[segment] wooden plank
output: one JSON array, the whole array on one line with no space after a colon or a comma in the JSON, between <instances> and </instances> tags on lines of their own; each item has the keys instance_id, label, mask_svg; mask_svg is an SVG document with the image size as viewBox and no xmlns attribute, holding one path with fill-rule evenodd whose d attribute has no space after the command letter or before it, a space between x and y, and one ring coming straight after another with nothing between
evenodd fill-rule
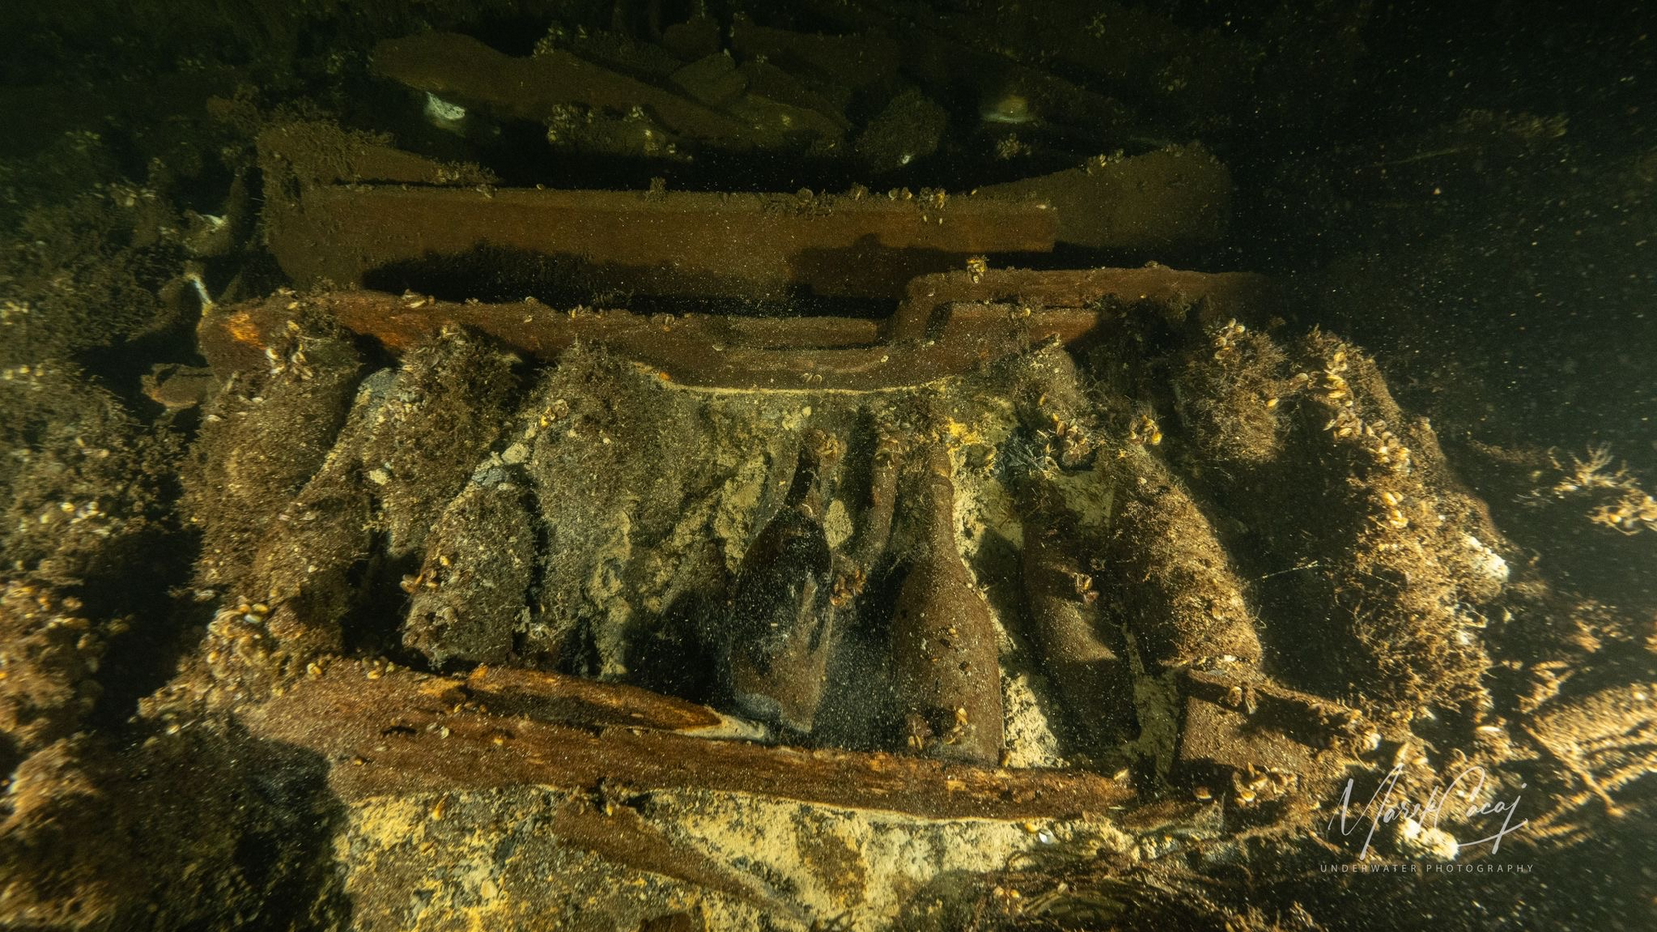
<instances>
[{"instance_id":1,"label":"wooden plank","mask_svg":"<svg viewBox=\"0 0 1657 932\"><path fill-rule=\"evenodd\" d=\"M751 794L844 808L885 811L925 818L1015 819L1100 814L1133 801L1131 788L1098 775L1076 770L1007 770L887 754L774 747L650 730L504 716L481 711L461 681L400 671L386 672L340 661L318 676L294 683L282 694L239 714L254 735L315 750L332 764L330 784L349 800L379 795L530 785L591 789L603 783L638 790L690 788ZM612 705L624 708L631 700L617 690ZM593 689L615 689L595 682Z\"/></svg>"},{"instance_id":2,"label":"wooden plank","mask_svg":"<svg viewBox=\"0 0 1657 932\"><path fill-rule=\"evenodd\" d=\"M479 666L465 679L468 692L494 714L525 717L545 721L561 721L606 726L640 727L661 730L696 732L728 728L730 719L705 706L635 687L603 683L579 677L519 668Z\"/></svg>"},{"instance_id":3,"label":"wooden plank","mask_svg":"<svg viewBox=\"0 0 1657 932\"><path fill-rule=\"evenodd\" d=\"M894 344L880 343L881 322L844 318L748 319L699 315L649 317L621 311L560 312L539 304L486 305L452 303L367 292L331 292L298 298L290 294L210 312L197 326L201 349L218 374L269 366L265 350L286 345L287 323L309 313L329 314L345 328L374 338L396 352L430 338L448 323L476 329L533 358L551 362L575 342L597 343L658 372L664 380L689 386L760 390L870 390L917 385L968 372L1034 341L1087 332L1094 318L1090 312L1052 314L1014 323L1003 308L943 340Z\"/></svg>"},{"instance_id":4,"label":"wooden plank","mask_svg":"<svg viewBox=\"0 0 1657 932\"><path fill-rule=\"evenodd\" d=\"M576 342L596 343L658 371L669 381L692 386L760 390L871 390L918 385L967 372L1022 347L1055 338L1069 344L1087 337L1101 320L1143 307L1177 325L1235 318L1258 323L1272 303L1271 285L1264 277L1242 273L1211 274L1153 267L1064 271L996 270L974 276L964 271L919 277L908 288L909 297L887 321L832 317L764 318L692 314L647 316L616 310L557 310L533 301L509 304L453 303L416 295L396 296L370 291L325 292L299 297L289 293L232 307L210 309L197 327L201 349L218 374L268 365L265 350L285 345L289 322L308 313L326 313L350 331L370 336L396 352L416 345L450 324L476 329L533 358L551 362Z\"/></svg>"},{"instance_id":5,"label":"wooden plank","mask_svg":"<svg viewBox=\"0 0 1657 932\"><path fill-rule=\"evenodd\" d=\"M1230 318L1258 323L1275 299L1270 279L1254 273L1211 273L1152 265L1134 268L1100 268L1065 270L989 269L976 273L960 270L917 277L908 284L904 300L888 324L888 338L895 340L924 338L959 316L964 305L1011 305L1037 315L1061 310L1086 311L1108 308L1118 310L1141 305L1155 306L1170 323L1178 324L1190 319L1199 323ZM1090 326L1066 325L1066 342L1081 337Z\"/></svg>"},{"instance_id":6,"label":"wooden plank","mask_svg":"<svg viewBox=\"0 0 1657 932\"><path fill-rule=\"evenodd\" d=\"M511 261L512 256L538 256L556 264L562 276L592 291L782 300L802 295L859 298L898 298L915 275L962 267L972 254L1031 255L1051 251L1058 220L1040 203L960 195L941 200L871 196L467 188L421 186L303 184L298 195L267 189L268 243L283 269L299 283L357 287L376 275L403 275L423 263L488 254L490 262Z\"/></svg>"}]
</instances>

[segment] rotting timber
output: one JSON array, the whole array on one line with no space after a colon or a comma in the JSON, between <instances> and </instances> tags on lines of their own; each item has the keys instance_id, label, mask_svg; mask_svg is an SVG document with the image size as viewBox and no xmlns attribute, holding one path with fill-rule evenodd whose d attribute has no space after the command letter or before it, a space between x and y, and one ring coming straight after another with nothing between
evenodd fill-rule
<instances>
[{"instance_id":1,"label":"rotting timber","mask_svg":"<svg viewBox=\"0 0 1657 932\"><path fill-rule=\"evenodd\" d=\"M1195 322L1255 314L1271 298L1267 280L1248 273L1205 274L1154 267L1041 272L1014 270L940 273L911 280L904 303L885 321L833 317L775 318L706 315L643 315L624 310L556 309L533 300L504 305L441 301L425 295L390 295L368 291L280 293L263 301L215 309L204 316L198 330L204 354L222 374L263 363L267 351L284 341L287 322L303 312L321 312L353 332L371 336L393 350L404 350L436 335L448 323L486 333L529 357L550 361L578 342L602 345L687 385L752 389L827 388L862 390L918 384L969 371L1020 346L1055 338L1066 344L1082 341L1099 324L1143 304L1158 314L1191 315Z\"/></svg>"},{"instance_id":2,"label":"rotting timber","mask_svg":"<svg viewBox=\"0 0 1657 932\"><path fill-rule=\"evenodd\" d=\"M716 711L642 690L546 673L517 673L511 684L519 705L505 707L495 673L481 669L464 681L343 662L304 681L246 716L254 732L320 751L335 765L331 782L346 797L533 784L580 790L606 780L640 790L692 787L776 797L838 807L893 812L925 818L1016 819L1102 813L1133 800L1130 787L1086 771L1010 770L942 763L896 754L777 748L721 737L743 733Z\"/></svg>"},{"instance_id":3,"label":"rotting timber","mask_svg":"<svg viewBox=\"0 0 1657 932\"><path fill-rule=\"evenodd\" d=\"M837 297L892 298L916 275L961 267L972 254L1032 256L1053 250L1058 220L1041 200L965 196L780 193L549 190L501 187L482 169L453 168L322 127L302 124L267 132L261 139L262 164L270 175L266 220L271 250L295 281L359 286L375 271L479 250L534 255L561 264L595 293L609 290L722 298L781 299L802 293Z\"/></svg>"}]
</instances>

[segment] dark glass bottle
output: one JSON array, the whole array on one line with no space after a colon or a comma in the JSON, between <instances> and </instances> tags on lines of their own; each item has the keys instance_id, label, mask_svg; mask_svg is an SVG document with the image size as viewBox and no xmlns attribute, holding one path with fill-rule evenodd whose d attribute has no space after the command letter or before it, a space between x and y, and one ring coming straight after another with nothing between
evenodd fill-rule
<instances>
[{"instance_id":1,"label":"dark glass bottle","mask_svg":"<svg viewBox=\"0 0 1657 932\"><path fill-rule=\"evenodd\" d=\"M782 508L760 531L745 555L727 607L724 682L732 702L745 715L803 735L811 732L822 696L827 663L833 641L834 606L831 601L833 559L821 520L825 463L823 449L832 445L808 441L800 454L793 481Z\"/></svg>"},{"instance_id":2,"label":"dark glass bottle","mask_svg":"<svg viewBox=\"0 0 1657 932\"><path fill-rule=\"evenodd\" d=\"M997 631L988 605L961 558L955 535L954 491L947 452L941 447L933 449L924 482L920 547L900 591L892 622L892 648L900 699L906 711L907 744L932 756L995 765L1003 748L1004 728Z\"/></svg>"}]
</instances>

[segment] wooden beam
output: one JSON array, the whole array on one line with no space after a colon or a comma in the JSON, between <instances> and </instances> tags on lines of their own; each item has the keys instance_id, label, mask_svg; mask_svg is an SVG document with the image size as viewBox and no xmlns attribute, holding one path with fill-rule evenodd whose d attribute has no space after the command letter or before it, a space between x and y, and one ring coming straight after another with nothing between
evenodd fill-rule
<instances>
[{"instance_id":1,"label":"wooden beam","mask_svg":"<svg viewBox=\"0 0 1657 932\"><path fill-rule=\"evenodd\" d=\"M417 344L451 323L478 330L531 357L550 362L576 342L597 343L662 373L670 381L693 386L745 389L822 389L867 390L917 385L973 371L990 360L1052 338L1069 343L1086 338L1101 320L1145 308L1176 324L1231 318L1257 323L1273 300L1267 279L1244 273L1211 274L1154 267L1065 271L994 270L975 275L964 271L918 277L907 288L908 298L887 321L832 317L764 318L696 314L647 316L619 310L557 310L534 301L505 304L459 303L365 291L324 292L301 297L288 293L232 307L211 309L197 328L202 351L218 374L267 366L266 350L286 344L288 322L318 311L397 352Z\"/></svg>"},{"instance_id":2,"label":"wooden beam","mask_svg":"<svg viewBox=\"0 0 1657 932\"><path fill-rule=\"evenodd\" d=\"M281 695L239 713L251 733L313 750L332 763L330 785L345 798L525 785L588 789L602 785L640 791L688 788L751 794L844 808L885 811L923 818L1019 819L1097 814L1132 803L1133 790L1108 778L1079 770L1008 770L887 754L767 746L587 720L554 721L486 712L463 681L336 661L323 674L292 683ZM610 694L602 703L608 717L631 706L650 711L666 700L629 688L590 683L590 692Z\"/></svg>"}]
</instances>

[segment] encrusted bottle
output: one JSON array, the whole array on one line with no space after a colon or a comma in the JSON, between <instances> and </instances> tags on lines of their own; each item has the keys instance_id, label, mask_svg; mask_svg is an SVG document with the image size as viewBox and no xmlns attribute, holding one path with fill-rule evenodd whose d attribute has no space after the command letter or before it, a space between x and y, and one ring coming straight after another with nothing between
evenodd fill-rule
<instances>
[{"instance_id":1,"label":"encrusted bottle","mask_svg":"<svg viewBox=\"0 0 1657 932\"><path fill-rule=\"evenodd\" d=\"M824 477L838 447L832 438L814 431L800 453L793 481L782 508L757 535L744 558L727 607L723 678L731 700L743 714L802 734L811 732L822 695L827 662L834 640L834 606L831 601L833 557L822 524Z\"/></svg>"},{"instance_id":2,"label":"encrusted bottle","mask_svg":"<svg viewBox=\"0 0 1657 932\"><path fill-rule=\"evenodd\" d=\"M1055 683L1088 752L1096 754L1133 738L1137 730L1132 673L1120 634L1105 620L1092 575L1085 571L1069 543L1075 534L1066 521L1036 501L1027 502L1023 525L1024 546L1023 574L1031 632L1048 677Z\"/></svg>"},{"instance_id":3,"label":"encrusted bottle","mask_svg":"<svg viewBox=\"0 0 1657 932\"><path fill-rule=\"evenodd\" d=\"M955 537L954 496L948 452L940 446L931 452L923 484L921 553L911 565L900 592L892 621L892 645L899 697L906 714L907 744L932 756L991 764L998 764L1003 746L1003 712L997 634L989 607L962 560Z\"/></svg>"}]
</instances>

